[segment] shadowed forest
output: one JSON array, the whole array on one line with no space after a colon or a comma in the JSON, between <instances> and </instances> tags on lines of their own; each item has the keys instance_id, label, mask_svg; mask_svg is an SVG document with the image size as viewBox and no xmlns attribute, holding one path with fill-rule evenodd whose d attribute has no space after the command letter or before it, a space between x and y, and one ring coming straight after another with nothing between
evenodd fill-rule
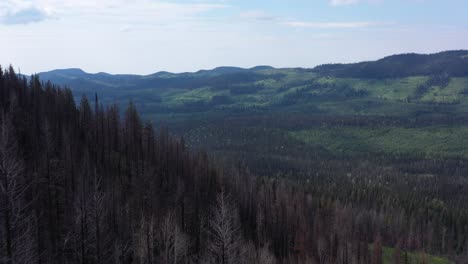
<instances>
[{"instance_id":1,"label":"shadowed forest","mask_svg":"<svg viewBox=\"0 0 468 264\"><path fill-rule=\"evenodd\" d=\"M101 105L98 96L75 103L71 90L41 81L37 75L27 78L18 74L11 68L0 71L0 262L9 264L32 263L175 263L372 263L467 263L468 257L467 162L463 159L408 159L403 163L400 159L398 168L362 163L357 165L351 160L317 160L313 170L303 177L254 176L243 162L228 164L210 159L207 154L189 149L182 138L171 136L165 127L142 121L133 103L121 111L117 105Z\"/></svg>"}]
</instances>

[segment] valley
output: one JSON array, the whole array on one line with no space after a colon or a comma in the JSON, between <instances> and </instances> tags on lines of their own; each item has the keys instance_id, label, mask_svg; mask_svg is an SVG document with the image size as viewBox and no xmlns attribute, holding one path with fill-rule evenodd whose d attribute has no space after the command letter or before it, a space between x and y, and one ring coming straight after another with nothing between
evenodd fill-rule
<instances>
[{"instance_id":1,"label":"valley","mask_svg":"<svg viewBox=\"0 0 468 264\"><path fill-rule=\"evenodd\" d=\"M468 122L468 74L454 65L468 65L466 57L467 51L450 51L431 55L421 55L407 54L391 56L378 61L345 65L325 65L312 69L278 69L262 66L246 69L231 67L221 67L211 70L177 74L165 72L144 76L129 75L89 74L78 69L60 70L38 74L43 78L71 88L77 101L85 94L91 101L98 93L100 102L106 105L116 103L123 108L131 99L146 120L154 120L156 125L165 125L175 134L183 137L192 148L205 150L219 157L249 163L251 169L260 174L278 173L277 169L257 170L258 164L282 164L280 173L309 170L296 160L307 160L310 156L317 158L389 155L403 159L408 156L430 159L437 158L466 159L468 155L463 143ZM442 72L438 63L443 63L445 67ZM366 66L372 69L365 71Z\"/></svg>"}]
</instances>

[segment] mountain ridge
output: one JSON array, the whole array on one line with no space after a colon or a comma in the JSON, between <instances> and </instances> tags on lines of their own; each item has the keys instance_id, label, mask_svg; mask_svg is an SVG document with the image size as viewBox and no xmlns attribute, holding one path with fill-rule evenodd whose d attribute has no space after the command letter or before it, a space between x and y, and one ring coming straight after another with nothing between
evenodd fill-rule
<instances>
[{"instance_id":1,"label":"mountain ridge","mask_svg":"<svg viewBox=\"0 0 468 264\"><path fill-rule=\"evenodd\" d=\"M266 65L259 65L249 68L238 67L228 66L221 66L210 69L203 69L191 72L182 72L178 73L166 71L160 71L148 74L129 74L123 73L113 74L105 72L100 72L94 73L88 72L80 68L64 68L41 72L36 74L40 76L55 74L73 76L85 74L86 75L92 75L97 76L101 75L110 76L122 76L145 77L157 77L169 75L179 75L179 76L195 74L212 73L227 74L240 72L254 70L252 71L282 69ZM306 69L305 67L301 69Z\"/></svg>"},{"instance_id":2,"label":"mountain ridge","mask_svg":"<svg viewBox=\"0 0 468 264\"><path fill-rule=\"evenodd\" d=\"M468 50L454 50L450 51L446 51L430 54L423 54L411 53L391 55L375 61L369 61L347 64L326 64L317 66L313 70L317 73L339 77L364 78L396 78L421 75L430 75L443 73L447 73L451 76L456 77L468 76Z\"/></svg>"},{"instance_id":3,"label":"mountain ridge","mask_svg":"<svg viewBox=\"0 0 468 264\"><path fill-rule=\"evenodd\" d=\"M323 74L328 74L343 77L369 77L362 72L369 69L369 67L383 67L378 64L388 63L393 64L389 66L399 66L407 64L407 67L423 67L419 64L429 63L435 60L434 64L441 64L445 66L450 63L454 63L458 66L468 66L468 50L451 50L434 53L425 54L421 53L406 53L387 56L377 60L369 61L364 61L353 63L330 63L319 65L313 68L301 67L295 67L294 69L310 71ZM60 75L64 77L93 76L132 77L167 77L182 76L202 74L230 74L251 71L263 71L281 69L292 69L290 68L277 68L266 65L259 65L249 68L229 66L221 66L210 69L202 69L197 71L176 73L167 71L160 71L148 74L127 74L123 73L117 74L111 74L106 72L90 73L78 68L55 69L50 71L36 73L40 76ZM454 76L468 76L468 67L466 70L456 71ZM412 76L408 74L395 75L388 74L382 77L401 77ZM427 73L421 75L426 75L432 67L427 67L426 71L415 72L412 74L423 73ZM355 67L359 67L360 71L357 69L349 69ZM432 69L436 71L440 69Z\"/></svg>"}]
</instances>

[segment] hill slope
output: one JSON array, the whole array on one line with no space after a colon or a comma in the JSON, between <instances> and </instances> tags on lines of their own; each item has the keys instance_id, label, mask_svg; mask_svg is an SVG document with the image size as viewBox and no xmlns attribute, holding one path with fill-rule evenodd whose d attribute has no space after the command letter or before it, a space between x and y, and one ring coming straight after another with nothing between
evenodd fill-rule
<instances>
[{"instance_id":1,"label":"hill slope","mask_svg":"<svg viewBox=\"0 0 468 264\"><path fill-rule=\"evenodd\" d=\"M319 66L313 69L276 69L266 66L262 66L246 69L231 67L221 67L210 70L203 70L193 73L182 73L178 74L162 72L144 76L134 75L113 75L104 73L90 74L78 69L55 70L38 74L45 80L50 80L57 84L69 86L78 95L84 94L91 95L97 92L106 100L109 96L114 101L131 98L137 101L143 99L151 106L159 106L169 108L178 108L184 104L202 106L237 105L243 107L252 105L259 106L269 106L283 103L290 104L297 103L293 97L320 99L324 97L373 97L396 100L416 100L424 102L447 103L458 103L468 92L466 80L468 76L468 51L448 51L430 55L408 54L390 56L374 62L364 62L353 64L333 64Z\"/></svg>"},{"instance_id":2,"label":"hill slope","mask_svg":"<svg viewBox=\"0 0 468 264\"><path fill-rule=\"evenodd\" d=\"M468 153L459 146L457 138L464 139L464 132L468 126L468 74L466 64L468 60L468 51L450 51L429 55L407 54L391 56L374 62L320 66L314 69L276 69L265 65L249 69L226 67L179 74L161 72L145 76L131 75L89 74L77 69L59 70L38 74L43 78L70 87L78 99L85 93L90 99L97 93L104 104L117 103L125 106L131 99L145 118L168 124L172 132L183 135L191 146L207 149L218 156L251 161L250 166L259 173L295 170L306 170L312 158L388 155L434 158L468 158Z\"/></svg>"},{"instance_id":3,"label":"hill slope","mask_svg":"<svg viewBox=\"0 0 468 264\"><path fill-rule=\"evenodd\" d=\"M468 50L460 50L458 51L449 51L426 55L418 54L405 54L389 56L374 62L364 62L352 64L339 64L323 65L315 68L314 71L325 74L341 77L364 78L393 78L414 76L421 75L433 75L442 73L446 73L451 76L456 77L464 77L468 76Z\"/></svg>"}]
</instances>

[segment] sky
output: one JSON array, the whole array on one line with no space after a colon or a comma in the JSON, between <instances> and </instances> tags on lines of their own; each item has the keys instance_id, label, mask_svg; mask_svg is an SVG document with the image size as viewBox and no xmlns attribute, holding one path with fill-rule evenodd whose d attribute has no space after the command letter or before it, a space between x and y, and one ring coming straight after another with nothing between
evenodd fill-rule
<instances>
[{"instance_id":1,"label":"sky","mask_svg":"<svg viewBox=\"0 0 468 264\"><path fill-rule=\"evenodd\" d=\"M276 67L312 67L326 63L344 63L378 59L388 55L413 52L420 53L430 53L455 49L468 49L468 1L464 0L0 0L0 64L4 66L11 64L25 74L67 68L81 68L88 72L148 74L160 71L183 72L225 66L253 67L259 65L270 65Z\"/></svg>"}]
</instances>

